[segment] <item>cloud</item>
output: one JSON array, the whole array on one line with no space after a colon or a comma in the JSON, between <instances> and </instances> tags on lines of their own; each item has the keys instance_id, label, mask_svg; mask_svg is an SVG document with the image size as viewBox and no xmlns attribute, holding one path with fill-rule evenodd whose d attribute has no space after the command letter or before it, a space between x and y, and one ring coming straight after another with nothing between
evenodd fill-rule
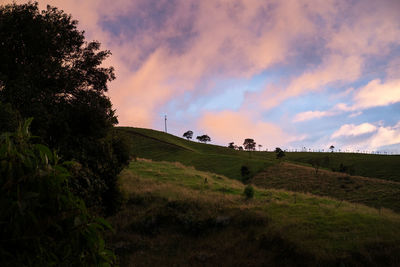
<instances>
[{"instance_id":1,"label":"cloud","mask_svg":"<svg viewBox=\"0 0 400 267\"><path fill-rule=\"evenodd\" d=\"M389 105L395 103L400 102L400 79L390 80L386 82L382 82L379 78L371 81L365 86L357 90L354 96L354 103L353 109L365 109L373 107Z\"/></svg>"},{"instance_id":2,"label":"cloud","mask_svg":"<svg viewBox=\"0 0 400 267\"><path fill-rule=\"evenodd\" d=\"M98 1L90 0L83 3L76 1L41 1L41 7L48 3L58 6L80 21L79 28L86 30L88 39L97 39L103 44L103 48L110 49L114 54L109 61L116 69L117 80L111 84L110 96L122 124L133 124L137 126L149 126L162 105L173 99L179 98L183 93L195 90L194 94L202 94L204 80L223 79L227 77L236 77L249 78L278 63L283 62L291 55L293 43L297 38L306 38L315 33L316 26L308 15L313 12L328 12L325 5L316 5L309 8L303 3L296 1L258 1L254 0L238 1L162 1L156 2L139 0L135 1L119 0L110 7L107 1ZM117 33L104 26L104 22L116 24L120 28ZM143 27L138 27L138 22Z\"/></svg>"},{"instance_id":3,"label":"cloud","mask_svg":"<svg viewBox=\"0 0 400 267\"><path fill-rule=\"evenodd\" d=\"M381 147L400 143L400 121L394 126L390 127L382 127L384 126L379 127L377 133L371 137L368 141L368 144L369 148L375 150Z\"/></svg>"},{"instance_id":4,"label":"cloud","mask_svg":"<svg viewBox=\"0 0 400 267\"><path fill-rule=\"evenodd\" d=\"M308 111L296 114L293 120L295 122L299 122L324 117L337 115L344 112L352 112L348 117L355 117L361 115L363 110L375 107L385 106L400 102L400 79L394 79L383 82L379 79L374 79L366 85L355 90L352 88L351 92L353 93L352 100L353 104L349 105L342 103L336 104L332 109L325 111Z\"/></svg>"},{"instance_id":5,"label":"cloud","mask_svg":"<svg viewBox=\"0 0 400 267\"><path fill-rule=\"evenodd\" d=\"M354 112L349 115L348 117L351 118L356 117L362 114L362 112L360 111L356 112Z\"/></svg>"},{"instance_id":6,"label":"cloud","mask_svg":"<svg viewBox=\"0 0 400 267\"><path fill-rule=\"evenodd\" d=\"M313 51L308 53L319 56L320 61L313 62L312 58L306 58L304 64L304 72L273 86L267 85L264 90L255 96L251 95L249 101L259 98L259 105L265 109L274 108L287 99L311 92L327 90L327 88L354 82L360 79L364 72L376 71L375 69L369 70L366 63L378 57L383 57L390 54L395 46L400 45L400 22L397 18L398 14L393 8L399 6L390 1L379 3L372 1L333 1L325 4L330 12L321 13L320 9L314 15L323 21L319 26L315 26L314 31L319 38L315 38L312 42ZM299 46L304 45L304 41ZM396 67L391 69L395 71Z\"/></svg>"},{"instance_id":7,"label":"cloud","mask_svg":"<svg viewBox=\"0 0 400 267\"><path fill-rule=\"evenodd\" d=\"M242 112L224 111L220 112L208 112L199 119L198 124L198 128L202 130L209 135L212 139L218 143L227 144L232 141L241 146L245 138L253 138L257 144L262 144L264 148L273 148L277 146L283 146L292 141L299 139L285 132L278 126L271 123L259 121L258 118L253 118L252 114L246 114Z\"/></svg>"},{"instance_id":8,"label":"cloud","mask_svg":"<svg viewBox=\"0 0 400 267\"><path fill-rule=\"evenodd\" d=\"M376 151L388 146L393 145L400 144L400 120L395 125L391 126L386 126L380 125L376 126L368 123L364 123L359 125L345 125L341 126L339 130L335 132L332 136L334 138L345 137L350 138L348 141L337 139L336 138L337 146L342 148L342 150L348 149L352 150L356 147L361 150L372 150Z\"/></svg>"},{"instance_id":9,"label":"cloud","mask_svg":"<svg viewBox=\"0 0 400 267\"><path fill-rule=\"evenodd\" d=\"M340 128L331 135L331 139L334 139L343 136L357 136L377 131L377 127L369 123L364 123L359 125L349 124L342 125Z\"/></svg>"},{"instance_id":10,"label":"cloud","mask_svg":"<svg viewBox=\"0 0 400 267\"><path fill-rule=\"evenodd\" d=\"M110 49L113 54L105 64L115 66L117 79L110 84L109 95L122 125L152 127L172 102L180 103L177 113L186 113L212 134L214 126L215 136L225 143L234 140L240 144L243 138L252 137L261 142L279 145L295 138L283 131L279 125L265 122L261 113L287 114L297 107L285 106L284 101L312 92L333 95L340 99L346 98L346 104L341 103L328 110L320 111L310 107L295 116L292 121L299 122L336 115L347 112L354 117L365 109L400 102L400 77L398 56L396 50L400 42L399 1L391 0L374 1L328 0L289 0L285 1L233 0L198 1L184 0L164 1L148 0L115 0L112 5L106 0L69 1L57 0L40 0L40 7L50 4L63 9L79 22L78 29L85 30L87 40L97 39L102 43L102 49ZM218 95L230 93L230 88L221 88L216 85L225 80L249 80L263 75L262 90L255 92L246 86L239 95L244 95L243 103L238 112L227 111L215 112L206 109L206 99ZM386 77L374 69L376 62L385 62ZM352 90L357 84L365 84L365 73L370 81L366 86ZM240 133L240 139L232 139L237 135L228 135L234 132ZM397 137L389 134L393 129L387 128L386 136ZM282 125L289 120L282 119L278 124ZM0 0L10 4L12 0Z\"/></svg>"},{"instance_id":11,"label":"cloud","mask_svg":"<svg viewBox=\"0 0 400 267\"><path fill-rule=\"evenodd\" d=\"M296 114L293 120L293 122L300 122L314 119L329 116L333 116L337 114L337 112L331 111L305 111L307 112L303 112Z\"/></svg>"}]
</instances>

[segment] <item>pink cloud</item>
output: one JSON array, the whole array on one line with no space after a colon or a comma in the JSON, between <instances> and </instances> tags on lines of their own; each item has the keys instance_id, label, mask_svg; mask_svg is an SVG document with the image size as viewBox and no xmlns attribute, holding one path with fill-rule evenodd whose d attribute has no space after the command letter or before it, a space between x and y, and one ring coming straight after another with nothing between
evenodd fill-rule
<instances>
[{"instance_id":1,"label":"pink cloud","mask_svg":"<svg viewBox=\"0 0 400 267\"><path fill-rule=\"evenodd\" d=\"M350 106L343 103L336 104L332 109L325 111L308 111L296 114L293 120L295 122L299 122L324 117L337 115L344 112L353 112L348 117L355 117L362 114L362 110L374 107L385 106L400 102L400 79L394 79L383 82L379 79L376 79L369 82L366 86L356 89L357 90L352 89L353 96L352 99L354 104Z\"/></svg>"},{"instance_id":2,"label":"pink cloud","mask_svg":"<svg viewBox=\"0 0 400 267\"><path fill-rule=\"evenodd\" d=\"M338 114L332 111L307 111L305 112L304 112L296 114L293 120L293 122L300 122L318 118L329 116L333 116Z\"/></svg>"},{"instance_id":3,"label":"pink cloud","mask_svg":"<svg viewBox=\"0 0 400 267\"><path fill-rule=\"evenodd\" d=\"M271 149L277 146L283 146L292 141L300 139L305 137L295 137L285 132L278 126L274 124L260 121L249 113L228 111L223 111L221 112L207 112L198 122L198 128L203 130L206 133L214 140L218 143L227 144L233 141L237 145L242 145L245 138L253 138L257 144L263 145L264 149L267 148Z\"/></svg>"},{"instance_id":4,"label":"pink cloud","mask_svg":"<svg viewBox=\"0 0 400 267\"><path fill-rule=\"evenodd\" d=\"M371 2L366 3L362 2L335 1L326 3L324 13L319 8L314 15L319 16L324 15L322 25L314 26L316 34L321 37L323 41L314 43L321 54L322 62L318 65L311 68L307 65L303 73L279 85L267 85L264 91L254 95L249 95L248 101L258 100L260 106L265 109L276 107L286 99L302 95L309 92L325 90L326 86L336 83L344 84L355 81L361 77L366 61L375 56L383 56L388 54L394 46L400 44L400 20L398 20L398 12L394 7L400 6L392 1L383 1L383 3ZM337 21L341 14L346 14L345 18ZM398 69L392 67L392 72Z\"/></svg>"},{"instance_id":5,"label":"pink cloud","mask_svg":"<svg viewBox=\"0 0 400 267\"><path fill-rule=\"evenodd\" d=\"M349 124L342 125L340 128L331 135L331 139L337 138L343 136L357 136L377 131L377 127L369 123L364 123L359 125Z\"/></svg>"},{"instance_id":6,"label":"pink cloud","mask_svg":"<svg viewBox=\"0 0 400 267\"><path fill-rule=\"evenodd\" d=\"M354 96L354 109L364 109L379 106L384 106L399 102L400 102L400 79L391 80L384 82L378 79L374 79L365 86L357 90Z\"/></svg>"},{"instance_id":7,"label":"pink cloud","mask_svg":"<svg viewBox=\"0 0 400 267\"><path fill-rule=\"evenodd\" d=\"M359 140L361 141L356 141L352 142L351 146L345 145L342 147L342 151L348 149L353 150L355 146L362 150L378 150L385 146L388 146L396 144L400 144L400 120L396 125L392 126L376 126L366 123L358 125L353 125L349 126L343 125L339 130L347 127L355 133L361 134L366 133L372 134L366 138Z\"/></svg>"},{"instance_id":8,"label":"pink cloud","mask_svg":"<svg viewBox=\"0 0 400 267\"><path fill-rule=\"evenodd\" d=\"M88 40L97 39L103 44L102 48L111 50L114 55L105 63L115 66L117 80L111 83L109 95L122 125L151 127L153 121L158 120L160 106L177 99L187 92L203 96L209 89L199 86L205 78L210 85L215 80L233 77L240 79L254 76L278 64L285 66L290 64L304 47L311 48L320 61L313 65L304 64L304 70L297 76L289 76L281 83L266 85L262 92L249 94L241 110L252 110L256 113L277 106L284 100L310 92L326 90L327 84L353 82L361 76L366 62L370 57L388 53L393 45L399 45L400 28L397 11L390 1L379 4L337 0L315 1L278 0L198 1L178 0L175 6L168 1L157 1L157 7L168 7L167 14L160 23L163 27L157 27L156 22L142 10L149 2L145 0L116 0L111 3L105 0L69 1L55 0L39 2L42 8L49 4L59 7L80 21L79 28L84 29ZM394 77L398 68L392 64L390 80L384 83L376 81L354 92L356 106L343 106L342 110L348 111L370 107L374 101L380 105L394 103L398 98L397 81ZM281 130L275 125L263 122L260 118L244 114L222 112L218 113L207 113L200 121L210 129L212 123L206 123L205 118L217 123L210 114L214 114L222 122L224 118L237 119L250 129L269 130L272 136L261 135L257 138L266 140L270 137L278 143L283 142ZM116 22L122 17L127 19L138 16L146 20L146 27L136 29L134 33L121 31L117 36L102 27L104 20ZM309 111L295 115L295 121L299 121L333 115L339 108L326 111ZM240 131L234 123L223 122L236 131ZM240 135L245 138L252 132L246 131ZM220 128L215 136L225 136ZM379 89L386 93L387 97L378 93ZM181 40L171 44L170 39ZM252 118L250 125L247 118Z\"/></svg>"}]
</instances>

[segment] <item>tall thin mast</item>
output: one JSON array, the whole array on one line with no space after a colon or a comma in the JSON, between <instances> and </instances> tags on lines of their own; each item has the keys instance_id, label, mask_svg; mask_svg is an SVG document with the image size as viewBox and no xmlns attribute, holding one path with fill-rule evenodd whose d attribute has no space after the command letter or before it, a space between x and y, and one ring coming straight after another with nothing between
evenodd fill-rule
<instances>
[{"instance_id":1,"label":"tall thin mast","mask_svg":"<svg viewBox=\"0 0 400 267\"><path fill-rule=\"evenodd\" d=\"M165 131L167 134L167 115L165 115Z\"/></svg>"}]
</instances>

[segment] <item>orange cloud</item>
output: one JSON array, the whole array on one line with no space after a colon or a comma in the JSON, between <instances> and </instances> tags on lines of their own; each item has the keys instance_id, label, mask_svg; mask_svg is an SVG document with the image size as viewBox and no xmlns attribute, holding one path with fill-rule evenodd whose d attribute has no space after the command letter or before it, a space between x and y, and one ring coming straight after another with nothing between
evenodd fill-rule
<instances>
[{"instance_id":1,"label":"orange cloud","mask_svg":"<svg viewBox=\"0 0 400 267\"><path fill-rule=\"evenodd\" d=\"M303 73L296 77L288 77L286 83L273 86L267 85L264 91L258 94L249 94L242 110L251 108L260 110L275 107L288 98L297 96L307 92L323 90L326 85L338 82L350 82L359 78L367 56L383 54L389 52L391 46L400 42L399 23L397 11L387 0L382 4L366 5L351 1L329 0L322 1L314 0L261 1L257 0L245 0L229 1L225 0L201 1L178 0L174 6L171 1L157 1L157 7L165 5L169 7L167 14L161 23L162 27L155 27L152 20L161 18L147 18L142 8L150 3L145 0L114 0L112 4L105 0L40 0L40 5L43 9L46 4L54 5L72 14L73 18L79 20L79 28L84 29L88 40L97 39L103 44L102 48L111 50L114 54L106 63L114 66L116 70L117 80L111 83L109 93L121 124L150 127L153 121L158 119L159 108L170 100L178 98L185 92L194 91L198 94L203 94L206 90L198 86L203 79L249 78L260 73L277 64L287 64L297 55L299 47L313 45L316 55L321 58L321 63L311 68L305 64ZM102 21L118 21L121 17L128 18L143 15L149 27L135 29L134 33L121 32L116 36L103 27ZM308 116L323 116L330 113L315 112L296 117L304 120ZM367 103L367 98L360 94L359 103ZM260 128L272 126L259 121ZM391 91L390 95L398 96ZM345 18L339 17L346 13ZM179 40L174 43L169 40ZM255 119L253 125L258 123Z\"/></svg>"},{"instance_id":2,"label":"orange cloud","mask_svg":"<svg viewBox=\"0 0 400 267\"><path fill-rule=\"evenodd\" d=\"M264 149L267 148L271 149L277 146L283 146L292 141L300 139L290 135L289 133L285 133L281 128L274 124L260 121L250 114L241 112L225 111L220 112L207 112L198 122L198 128L202 130L209 135L212 139L218 143L227 144L233 141L237 145L242 145L245 138L253 138L257 144L263 145Z\"/></svg>"}]
</instances>

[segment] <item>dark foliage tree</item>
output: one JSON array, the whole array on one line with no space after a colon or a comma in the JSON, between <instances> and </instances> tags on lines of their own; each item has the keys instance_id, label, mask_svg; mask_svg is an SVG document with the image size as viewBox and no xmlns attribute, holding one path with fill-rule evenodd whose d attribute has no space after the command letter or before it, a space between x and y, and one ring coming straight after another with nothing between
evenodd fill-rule
<instances>
[{"instance_id":1,"label":"dark foliage tree","mask_svg":"<svg viewBox=\"0 0 400 267\"><path fill-rule=\"evenodd\" d=\"M256 144L254 140L249 138L245 139L243 144L245 151L246 149L249 153L249 157L251 157L251 151L254 151L256 146Z\"/></svg>"},{"instance_id":2,"label":"dark foliage tree","mask_svg":"<svg viewBox=\"0 0 400 267\"><path fill-rule=\"evenodd\" d=\"M238 149L239 151L243 151L243 147L241 146L239 146Z\"/></svg>"},{"instance_id":3,"label":"dark foliage tree","mask_svg":"<svg viewBox=\"0 0 400 267\"><path fill-rule=\"evenodd\" d=\"M200 135L202 136L197 136L196 139L200 142L206 143L211 141L211 138L207 135Z\"/></svg>"},{"instance_id":4,"label":"dark foliage tree","mask_svg":"<svg viewBox=\"0 0 400 267\"><path fill-rule=\"evenodd\" d=\"M191 139L192 139L193 135L193 131L190 130L186 132L183 134L183 137L187 138L188 140Z\"/></svg>"},{"instance_id":5,"label":"dark foliage tree","mask_svg":"<svg viewBox=\"0 0 400 267\"><path fill-rule=\"evenodd\" d=\"M334 151L334 147L335 148L332 144L329 148L333 154Z\"/></svg>"},{"instance_id":6,"label":"dark foliage tree","mask_svg":"<svg viewBox=\"0 0 400 267\"><path fill-rule=\"evenodd\" d=\"M256 142L252 139L248 138L246 140L245 138L243 145L245 150L250 151L254 151L256 146Z\"/></svg>"},{"instance_id":7,"label":"dark foliage tree","mask_svg":"<svg viewBox=\"0 0 400 267\"><path fill-rule=\"evenodd\" d=\"M285 153L281 148L277 147L275 150L276 156L276 158L280 160L284 157L285 157Z\"/></svg>"},{"instance_id":8,"label":"dark foliage tree","mask_svg":"<svg viewBox=\"0 0 400 267\"><path fill-rule=\"evenodd\" d=\"M234 142L230 142L228 145L228 148L235 149L235 147Z\"/></svg>"},{"instance_id":9,"label":"dark foliage tree","mask_svg":"<svg viewBox=\"0 0 400 267\"><path fill-rule=\"evenodd\" d=\"M77 177L86 176L73 183L85 188L94 186L97 190L87 190L97 194L86 198L100 200L104 203L111 203L115 200L104 198L110 195L108 191L115 191L116 175L121 169L126 158L115 155L119 141L118 136L111 134L111 128L118 122L110 101L105 94L108 90L107 83L115 78L113 67L102 67L103 61L110 55L110 51L100 49L100 43L96 41L87 42L84 37L84 32L77 30L77 22L62 11L48 6L46 10L40 11L37 2L19 5L13 4L0 7L0 101L11 105L23 118L34 117L31 133L42 138L42 142L59 151L60 155L67 160L73 159L79 162L82 166Z\"/></svg>"}]
</instances>

